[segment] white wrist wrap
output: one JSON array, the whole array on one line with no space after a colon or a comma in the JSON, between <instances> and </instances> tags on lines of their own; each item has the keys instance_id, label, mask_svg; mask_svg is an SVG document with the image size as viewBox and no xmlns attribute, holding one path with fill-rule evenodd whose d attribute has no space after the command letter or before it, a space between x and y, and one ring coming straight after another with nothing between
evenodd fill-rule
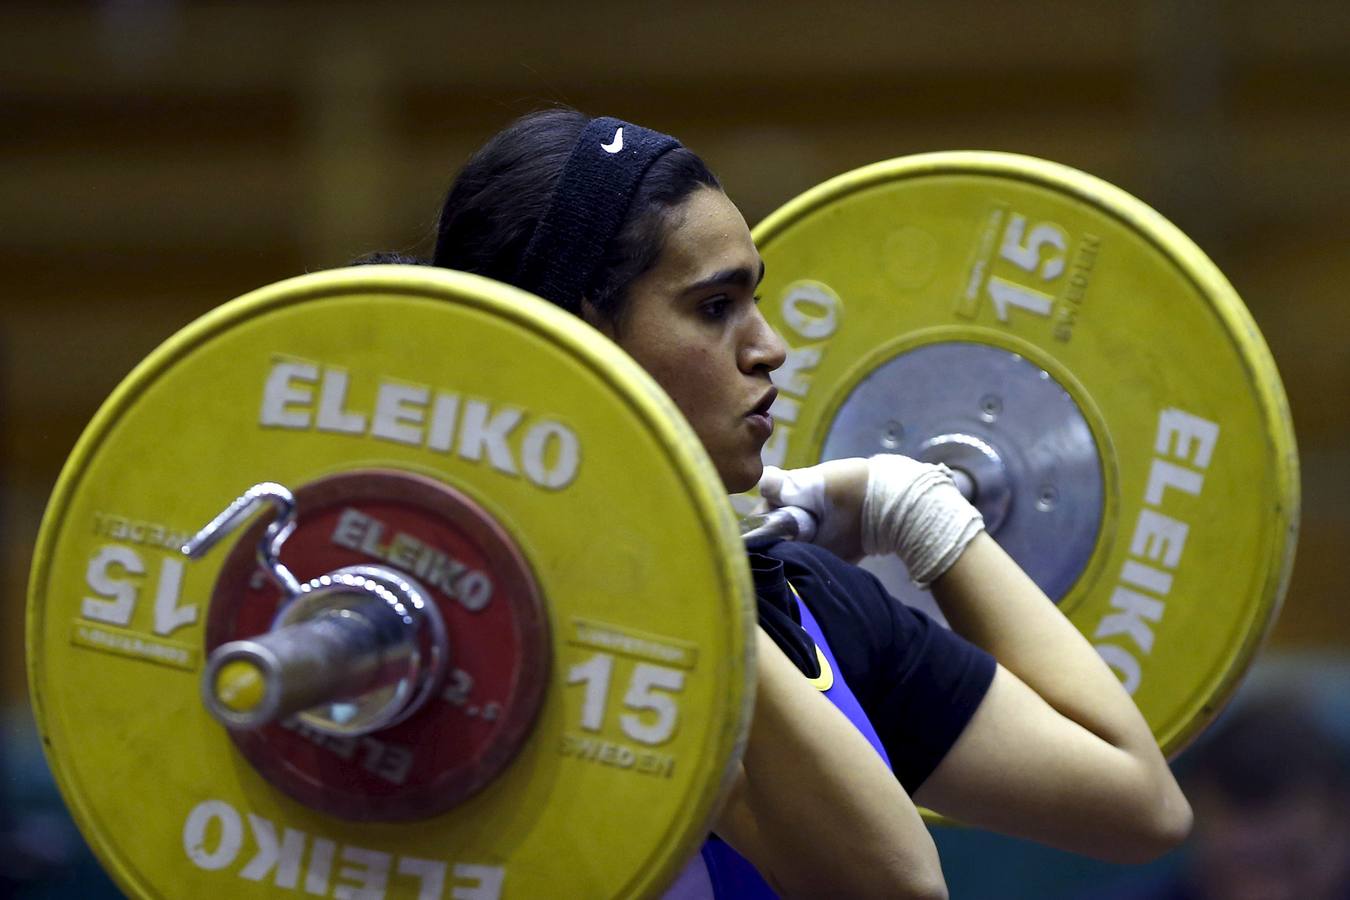
<instances>
[{"instance_id":1,"label":"white wrist wrap","mask_svg":"<svg viewBox=\"0 0 1350 900\"><path fill-rule=\"evenodd\" d=\"M916 585L926 587L950 567L969 543L984 527L982 516L958 491L947 466L924 463L900 455L882 454L868 459L869 477L862 510L861 535L863 552L870 555L898 554Z\"/></svg>"}]
</instances>

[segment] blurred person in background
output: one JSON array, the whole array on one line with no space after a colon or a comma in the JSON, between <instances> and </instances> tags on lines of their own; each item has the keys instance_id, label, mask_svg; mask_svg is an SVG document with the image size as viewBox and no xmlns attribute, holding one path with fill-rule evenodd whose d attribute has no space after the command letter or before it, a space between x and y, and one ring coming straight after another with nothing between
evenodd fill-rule
<instances>
[{"instance_id":1,"label":"blurred person in background","mask_svg":"<svg viewBox=\"0 0 1350 900\"><path fill-rule=\"evenodd\" d=\"M1350 900L1350 747L1331 732L1322 719L1294 693L1280 693L1256 699L1236 709L1178 763L1179 773L1195 815L1193 833L1180 870L1165 882L1110 893L1117 900Z\"/></svg>"}]
</instances>

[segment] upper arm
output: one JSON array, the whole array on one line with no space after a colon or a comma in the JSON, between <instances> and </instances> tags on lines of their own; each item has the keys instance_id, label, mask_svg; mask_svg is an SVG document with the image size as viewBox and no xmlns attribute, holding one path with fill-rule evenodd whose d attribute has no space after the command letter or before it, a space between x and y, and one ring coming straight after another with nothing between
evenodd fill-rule
<instances>
[{"instance_id":1,"label":"upper arm","mask_svg":"<svg viewBox=\"0 0 1350 900\"><path fill-rule=\"evenodd\" d=\"M964 732L986 697L997 666L992 656L923 614L882 593L887 616L886 632L891 638L877 649L871 662L872 682L864 705L884 744L897 777L911 792L926 782Z\"/></svg>"},{"instance_id":2,"label":"upper arm","mask_svg":"<svg viewBox=\"0 0 1350 900\"><path fill-rule=\"evenodd\" d=\"M1008 670L999 665L987 693L963 732L914 796L916 802L959 821L1106 859L1129 862L1153 856L1166 840L1164 835L1155 848L1148 840L1124 840L1121 836L1147 836L1157 815L1147 790L1148 774L1138 759L1065 717Z\"/></svg>"},{"instance_id":3,"label":"upper arm","mask_svg":"<svg viewBox=\"0 0 1350 900\"><path fill-rule=\"evenodd\" d=\"M753 865L763 878L780 894L784 893L782 885L778 883L771 868L771 847L767 845L761 832L755 815L747 798L745 769L743 764L738 763L736 774L713 829L717 836Z\"/></svg>"},{"instance_id":4,"label":"upper arm","mask_svg":"<svg viewBox=\"0 0 1350 900\"><path fill-rule=\"evenodd\" d=\"M753 863L780 893L891 897L946 897L935 847L915 807L868 742L827 698L811 685L762 630L757 635L757 685L754 717L742 760L715 829L724 840Z\"/></svg>"}]
</instances>

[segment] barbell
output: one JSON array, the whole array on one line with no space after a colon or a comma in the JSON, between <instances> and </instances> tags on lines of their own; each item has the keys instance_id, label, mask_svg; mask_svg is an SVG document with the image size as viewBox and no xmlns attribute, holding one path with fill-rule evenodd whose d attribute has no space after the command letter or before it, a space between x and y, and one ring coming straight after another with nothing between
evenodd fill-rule
<instances>
[{"instance_id":1,"label":"barbell","mask_svg":"<svg viewBox=\"0 0 1350 900\"><path fill-rule=\"evenodd\" d=\"M32 702L50 764L72 813L100 859L129 895L381 897L658 896L702 841L735 768L751 715L754 607L739 513L752 512L753 496L726 499L711 463L671 401L631 359L578 320L519 290L472 275L424 267L374 266L301 276L248 294L191 323L141 362L100 409L67 461L41 525L30 584L27 637ZM1135 698L1164 750L1175 752L1218 712L1274 619L1292 564L1298 509L1297 465L1287 405L1270 353L1232 287L1190 240L1139 201L1088 175L1040 160L994 153L938 153L891 161L839 176L789 203L754 230L767 266L762 308L789 344L766 462L794 467L841 456L899 452L951 466L997 538L1097 648ZM927 602L894 560L867 563L905 602Z\"/></svg>"}]
</instances>

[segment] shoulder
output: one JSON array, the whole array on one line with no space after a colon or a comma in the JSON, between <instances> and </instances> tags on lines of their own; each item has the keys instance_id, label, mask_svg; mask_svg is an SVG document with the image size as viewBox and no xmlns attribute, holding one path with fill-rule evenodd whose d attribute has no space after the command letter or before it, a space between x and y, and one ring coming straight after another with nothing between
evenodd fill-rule
<instances>
[{"instance_id":1,"label":"shoulder","mask_svg":"<svg viewBox=\"0 0 1350 900\"><path fill-rule=\"evenodd\" d=\"M826 549L804 541L782 540L765 549L765 554L782 561L813 566L847 565L847 563Z\"/></svg>"},{"instance_id":2,"label":"shoulder","mask_svg":"<svg viewBox=\"0 0 1350 900\"><path fill-rule=\"evenodd\" d=\"M875 577L863 569L840 558L828 550L807 542L783 541L769 548L765 554L782 562L788 579L803 576L821 581L821 586L833 592L841 592L857 599L888 599L885 589Z\"/></svg>"},{"instance_id":3,"label":"shoulder","mask_svg":"<svg viewBox=\"0 0 1350 900\"><path fill-rule=\"evenodd\" d=\"M896 640L896 615L904 616L904 611L871 573L838 557L829 551L809 543L785 541L768 548L765 554L782 562L785 578L814 617L844 670L855 679L869 679L884 666L882 655Z\"/></svg>"},{"instance_id":4,"label":"shoulder","mask_svg":"<svg viewBox=\"0 0 1350 900\"><path fill-rule=\"evenodd\" d=\"M782 561L787 579L797 588L805 606L816 616L845 677L874 725L901 782L912 791L925 780L958 737L987 692L995 670L994 658L918 611L893 598L874 574L809 543L783 542L768 549L767 554Z\"/></svg>"},{"instance_id":5,"label":"shoulder","mask_svg":"<svg viewBox=\"0 0 1350 900\"><path fill-rule=\"evenodd\" d=\"M888 652L922 637L930 624L926 616L892 597L880 580L870 571L842 559L828 550L806 542L783 541L768 549L767 554L783 562L785 576L798 590L804 602L818 618L831 639L847 631L849 640L865 644L869 653Z\"/></svg>"}]
</instances>

